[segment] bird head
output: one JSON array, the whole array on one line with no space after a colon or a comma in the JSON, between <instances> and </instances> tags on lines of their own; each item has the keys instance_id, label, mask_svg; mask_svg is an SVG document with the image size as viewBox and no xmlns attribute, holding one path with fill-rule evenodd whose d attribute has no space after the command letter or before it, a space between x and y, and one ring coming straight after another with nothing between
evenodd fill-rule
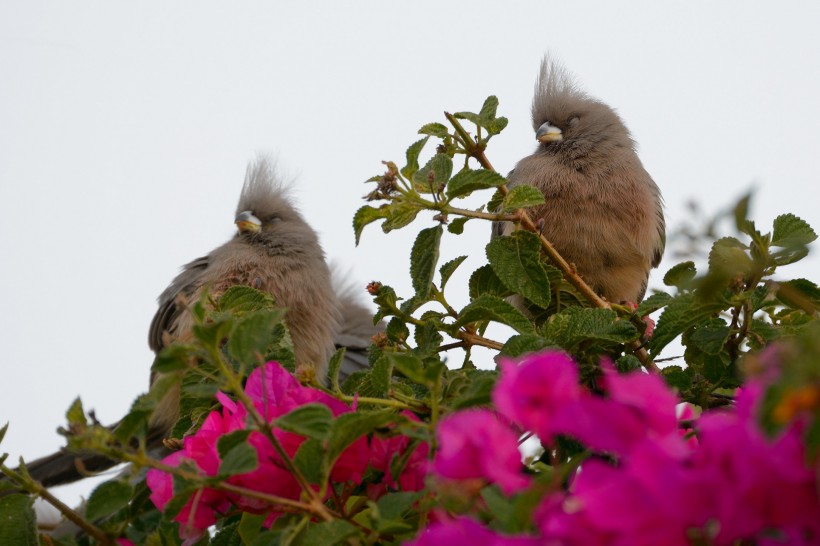
<instances>
[{"instance_id":1,"label":"bird head","mask_svg":"<svg viewBox=\"0 0 820 546\"><path fill-rule=\"evenodd\" d=\"M535 136L542 150L567 151L574 156L578 156L594 152L597 146L624 145L632 146L631 138L627 129L615 111L605 104L589 96L578 87L571 76L560 64L546 56L542 62L540 74L536 86L532 107L532 118Z\"/></svg>"},{"instance_id":2,"label":"bird head","mask_svg":"<svg viewBox=\"0 0 820 546\"><path fill-rule=\"evenodd\" d=\"M315 233L305 221L289 199L287 188L282 185L270 160L263 158L259 158L248 166L244 183L237 208L235 219L239 237L243 237L250 242L276 243L278 247L292 243L295 247L300 244L314 244L317 239Z\"/></svg>"}]
</instances>

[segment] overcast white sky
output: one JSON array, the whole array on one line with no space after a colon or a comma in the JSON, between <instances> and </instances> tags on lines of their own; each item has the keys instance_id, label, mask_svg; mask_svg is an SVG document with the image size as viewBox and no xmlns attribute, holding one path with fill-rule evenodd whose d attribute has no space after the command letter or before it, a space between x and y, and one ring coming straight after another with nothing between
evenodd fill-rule
<instances>
[{"instance_id":1,"label":"overcast white sky","mask_svg":"<svg viewBox=\"0 0 820 546\"><path fill-rule=\"evenodd\" d=\"M328 258L342 265L359 285L377 278L409 296L408 250L423 221L389 237L371 225L356 249L350 220L367 188L362 181L382 171L381 160L402 160L420 125L441 119L442 110L478 110L486 96L496 94L510 126L490 144L489 158L502 174L535 148L528 110L540 59L547 50L560 58L588 92L615 107L631 129L646 167L664 192L669 226L685 217L684 203L694 197L713 210L727 206L750 186L759 189L752 214L765 227L780 212L793 212L820 228L817 162L820 125L820 4L813 2L460 2L73 2L0 2L0 338L4 347L0 372L0 422L12 422L1 451L33 458L55 449L62 441L54 432L77 394L105 423L117 420L147 384L152 355L145 341L156 299L181 266L227 240L233 233L233 214L247 161L258 151L274 152L286 174L294 178L301 210L320 234ZM489 228L473 221L462 236L446 243L441 260L472 254L451 285L480 265ZM816 255L792 275L818 278ZM659 286L662 273L655 272L650 285Z\"/></svg>"}]
</instances>

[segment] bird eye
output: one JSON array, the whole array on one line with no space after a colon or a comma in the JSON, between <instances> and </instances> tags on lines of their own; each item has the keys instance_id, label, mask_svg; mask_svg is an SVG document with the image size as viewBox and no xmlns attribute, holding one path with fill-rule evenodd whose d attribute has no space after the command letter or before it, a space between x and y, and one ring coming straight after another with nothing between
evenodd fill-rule
<instances>
[{"instance_id":1,"label":"bird eye","mask_svg":"<svg viewBox=\"0 0 820 546\"><path fill-rule=\"evenodd\" d=\"M572 125L576 124L579 120L581 115L577 114L572 114L568 120L568 125Z\"/></svg>"},{"instance_id":2,"label":"bird eye","mask_svg":"<svg viewBox=\"0 0 820 546\"><path fill-rule=\"evenodd\" d=\"M267 223L272 223L277 222L282 220L281 216L279 214L275 213L270 215L265 219L266 224Z\"/></svg>"}]
</instances>

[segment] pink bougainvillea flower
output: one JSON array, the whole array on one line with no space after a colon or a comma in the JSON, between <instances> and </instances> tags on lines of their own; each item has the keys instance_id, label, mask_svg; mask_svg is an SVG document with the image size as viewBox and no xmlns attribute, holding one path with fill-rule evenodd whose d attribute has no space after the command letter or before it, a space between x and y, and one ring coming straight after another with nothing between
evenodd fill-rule
<instances>
[{"instance_id":1,"label":"pink bougainvillea flower","mask_svg":"<svg viewBox=\"0 0 820 546\"><path fill-rule=\"evenodd\" d=\"M566 412L568 408L586 395L579 383L577 366L569 356L559 351L548 351L527 357L520 362L509 360L501 360L500 365L501 373L491 397L499 412L514 422L535 433L545 441L554 433L554 419L558 413Z\"/></svg>"},{"instance_id":2,"label":"pink bougainvillea flower","mask_svg":"<svg viewBox=\"0 0 820 546\"><path fill-rule=\"evenodd\" d=\"M270 421L307 403L322 403L335 415L351 411L347 405L318 390L302 386L290 373L275 362L270 362L250 373L245 390L259 412ZM177 466L184 461L190 461L206 476L217 476L221 461L217 447L219 439L224 435L247 428L249 421L247 409L222 393L218 393L217 398L223 406L222 411L211 411L196 434L185 437L182 450L171 455L164 460L165 465ZM228 483L245 488L286 498L297 499L302 490L267 437L254 430L248 437L248 444L256 451L258 464L253 471L229 477ZM271 510L271 506L263 501L234 493L228 494L205 488L197 492L174 519L182 524L184 537L193 538L215 523L217 514L224 512L233 504L241 509L256 512ZM357 440L342 453L330 473L336 482L361 481L371 455L365 437ZM151 499L161 511L173 496L173 481L170 475L153 469L148 476L148 485L152 491ZM293 457L304 440L300 435L274 429L274 435L289 456Z\"/></svg>"},{"instance_id":3,"label":"pink bougainvillea flower","mask_svg":"<svg viewBox=\"0 0 820 546\"><path fill-rule=\"evenodd\" d=\"M427 468L427 456L429 452L429 445L425 442L421 442L414 447L400 475L397 477L392 475L392 464L394 460L405 455L412 443L409 437L402 435L397 435L386 438L373 436L370 447L370 464L375 470L384 473L383 483L384 487L398 488L404 491L418 491L424 487ZM420 421L413 413L406 410L401 413L411 421Z\"/></svg>"},{"instance_id":4,"label":"pink bougainvillea flower","mask_svg":"<svg viewBox=\"0 0 820 546\"><path fill-rule=\"evenodd\" d=\"M552 426L553 431L575 437L592 450L616 453L623 456L627 455L648 437L659 438L668 435L678 435L678 421L676 415L677 398L660 377L641 372L618 374L609 362L604 362L602 366L604 371L603 384L605 396L589 396L578 399L574 404L566 406L563 411L556 412ZM685 451L685 446L681 444L680 449Z\"/></svg>"},{"instance_id":5,"label":"pink bougainvillea flower","mask_svg":"<svg viewBox=\"0 0 820 546\"><path fill-rule=\"evenodd\" d=\"M409 546L445 546L468 545L497 546L548 546L552 543L530 537L518 537L501 535L483 526L474 520L466 517L462 517L453 520L437 522L423 530L416 539L405 544Z\"/></svg>"},{"instance_id":6,"label":"pink bougainvillea flower","mask_svg":"<svg viewBox=\"0 0 820 546\"><path fill-rule=\"evenodd\" d=\"M796 532L801 529L820 542L820 502L816 470L806 463L806 455L799 426L794 425L783 431L777 438L769 439L764 436L751 415L748 420L735 413L714 411L702 416L698 423L699 448L692 457L692 463L696 471L710 479L712 484L715 519L720 522L720 531L715 544L732 544L741 539L749 539L773 529L791 529Z\"/></svg>"},{"instance_id":7,"label":"pink bougainvillea flower","mask_svg":"<svg viewBox=\"0 0 820 546\"><path fill-rule=\"evenodd\" d=\"M319 390L302 386L291 373L276 362L269 362L251 372L246 383L245 392L254 402L255 407L266 419L271 420L290 412L298 407L311 403L320 403L326 405L331 411L335 415L351 411L350 407L338 400Z\"/></svg>"},{"instance_id":8,"label":"pink bougainvillea flower","mask_svg":"<svg viewBox=\"0 0 820 546\"><path fill-rule=\"evenodd\" d=\"M216 523L217 515L227 512L231 504L223 492L207 488L196 491L173 520L180 523L180 534L182 538L195 539L201 536L207 528ZM173 496L173 477L169 474L152 468L147 474L146 482L151 491L150 499L161 512ZM187 459L185 451L179 451L170 455L163 460L166 465L177 466Z\"/></svg>"},{"instance_id":9,"label":"pink bougainvillea flower","mask_svg":"<svg viewBox=\"0 0 820 546\"><path fill-rule=\"evenodd\" d=\"M439 449L435 456L432 467L434 472L444 478L457 480L464 479L481 478L498 485L507 494L513 493L527 487L531 481L523 473L521 455L518 449L518 435L506 424L501 422L492 411L481 409L474 409L455 413L441 420L437 429Z\"/></svg>"},{"instance_id":10,"label":"pink bougainvillea flower","mask_svg":"<svg viewBox=\"0 0 820 546\"><path fill-rule=\"evenodd\" d=\"M608 399L633 410L642 417L648 432L658 435L677 433L676 405L680 403L678 398L659 375L635 371L625 374L618 373L610 363L605 361L601 364L604 372L604 388Z\"/></svg>"},{"instance_id":11,"label":"pink bougainvillea flower","mask_svg":"<svg viewBox=\"0 0 820 546\"><path fill-rule=\"evenodd\" d=\"M573 484L571 494L563 503L560 511L552 510L553 518L541 521L543 532L553 534L560 529L568 533L569 544L576 545L596 544L629 545L655 545L683 546L689 544L688 532L692 528L699 528L707 519L710 491L708 481L689 472L685 459L674 446L671 450L663 444L680 443L679 437L666 437L661 441L648 441L637 447L628 460L615 465L599 460L586 462Z\"/></svg>"},{"instance_id":12,"label":"pink bougainvillea flower","mask_svg":"<svg viewBox=\"0 0 820 546\"><path fill-rule=\"evenodd\" d=\"M736 408L709 410L693 423L698 440L688 439L673 426L675 400L661 383L641 373L621 376L605 375L606 396L581 400L577 405L579 421L564 429L598 450L607 445L629 455L614 462L593 459L583 464L568 493L549 496L534 516L544 536L561 540L565 546L596 545L687 545L695 536L717 546L728 546L739 542L759 544L820 544L820 499L818 495L816 468L806 462L806 453L802 438L803 426L799 419L770 440L760 430L756 416L765 387L752 379L738 392ZM681 418L692 419L691 409L684 408ZM601 428L596 438L595 423ZM772 375L762 374L768 382Z\"/></svg>"}]
</instances>

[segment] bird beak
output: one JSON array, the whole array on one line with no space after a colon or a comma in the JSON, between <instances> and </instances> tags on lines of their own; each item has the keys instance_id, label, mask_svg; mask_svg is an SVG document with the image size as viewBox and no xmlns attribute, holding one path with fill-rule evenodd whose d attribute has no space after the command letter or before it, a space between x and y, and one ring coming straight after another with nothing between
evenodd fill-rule
<instances>
[{"instance_id":1,"label":"bird beak","mask_svg":"<svg viewBox=\"0 0 820 546\"><path fill-rule=\"evenodd\" d=\"M252 232L256 232L260 231L262 223L251 211L245 211L238 214L235 219L235 223L241 233Z\"/></svg>"},{"instance_id":2,"label":"bird beak","mask_svg":"<svg viewBox=\"0 0 820 546\"><path fill-rule=\"evenodd\" d=\"M536 140L542 143L555 142L561 141L563 138L561 129L548 123L543 123L536 132Z\"/></svg>"}]
</instances>

